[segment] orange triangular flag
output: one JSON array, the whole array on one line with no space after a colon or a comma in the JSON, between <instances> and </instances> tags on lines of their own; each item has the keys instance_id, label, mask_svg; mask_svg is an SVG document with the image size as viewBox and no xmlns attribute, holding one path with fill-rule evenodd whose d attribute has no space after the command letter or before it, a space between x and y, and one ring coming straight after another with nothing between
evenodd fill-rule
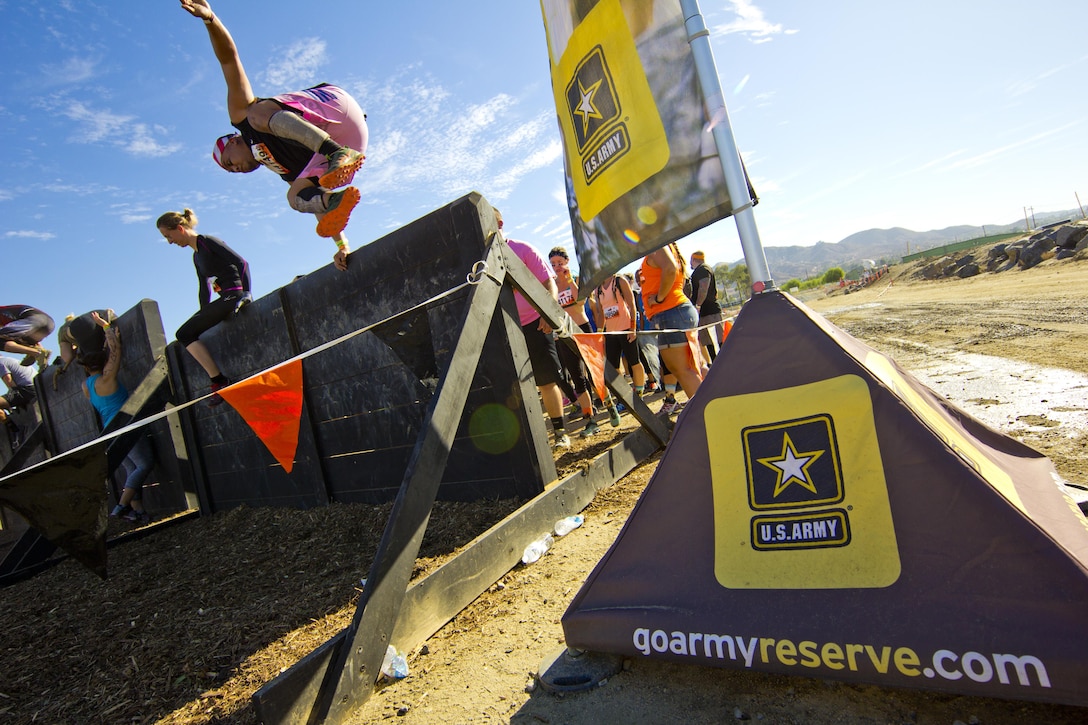
<instances>
[{"instance_id":1,"label":"orange triangular flag","mask_svg":"<svg viewBox=\"0 0 1088 725\"><path fill-rule=\"evenodd\" d=\"M271 369L259 375L223 389L218 393L235 408L288 474L292 470L297 447L303 398L302 393L302 360L294 360Z\"/></svg>"},{"instance_id":2,"label":"orange triangular flag","mask_svg":"<svg viewBox=\"0 0 1088 725\"><path fill-rule=\"evenodd\" d=\"M577 333L572 335L587 366L600 400L607 401L607 390L604 378L604 336L600 333Z\"/></svg>"}]
</instances>

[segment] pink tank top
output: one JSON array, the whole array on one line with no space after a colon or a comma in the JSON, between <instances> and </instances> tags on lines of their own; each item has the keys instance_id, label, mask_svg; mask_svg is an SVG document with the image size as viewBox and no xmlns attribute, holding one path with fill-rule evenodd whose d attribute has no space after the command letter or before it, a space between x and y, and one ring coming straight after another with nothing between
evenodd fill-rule
<instances>
[{"instance_id":1,"label":"pink tank top","mask_svg":"<svg viewBox=\"0 0 1088 725\"><path fill-rule=\"evenodd\" d=\"M613 277L598 288L598 299L604 318L604 328L605 332L628 331L634 327L632 314L619 288L620 284L617 277Z\"/></svg>"}]
</instances>

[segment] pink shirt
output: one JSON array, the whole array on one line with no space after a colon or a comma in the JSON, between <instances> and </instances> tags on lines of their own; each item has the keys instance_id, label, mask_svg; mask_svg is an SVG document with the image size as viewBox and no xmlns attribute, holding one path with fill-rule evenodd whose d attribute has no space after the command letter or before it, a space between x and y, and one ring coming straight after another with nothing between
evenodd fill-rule
<instances>
[{"instance_id":1,"label":"pink shirt","mask_svg":"<svg viewBox=\"0 0 1088 725\"><path fill-rule=\"evenodd\" d=\"M548 280L554 278L554 273L548 261L530 244L512 239L506 239L507 244L543 285L547 285ZM515 291L515 296L521 327L539 319L540 315L524 296Z\"/></svg>"}]
</instances>

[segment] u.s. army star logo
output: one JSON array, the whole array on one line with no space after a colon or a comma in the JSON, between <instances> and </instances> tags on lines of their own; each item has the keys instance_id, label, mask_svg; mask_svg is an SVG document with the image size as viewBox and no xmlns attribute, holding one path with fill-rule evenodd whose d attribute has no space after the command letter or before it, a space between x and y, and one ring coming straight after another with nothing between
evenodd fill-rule
<instances>
[{"instance_id":1,"label":"u.s. army star logo","mask_svg":"<svg viewBox=\"0 0 1088 725\"><path fill-rule=\"evenodd\" d=\"M573 118L579 153L584 152L587 146L598 134L602 128L618 119L620 112L620 106L606 61L602 47L598 44L583 58L568 86L566 93L569 110Z\"/></svg>"},{"instance_id":2,"label":"u.s. army star logo","mask_svg":"<svg viewBox=\"0 0 1088 725\"><path fill-rule=\"evenodd\" d=\"M823 414L804 419L746 428L742 433L747 467L750 504L754 510L817 505L821 506L840 501L843 496L842 476L834 437L834 426L830 415Z\"/></svg>"},{"instance_id":3,"label":"u.s. army star logo","mask_svg":"<svg viewBox=\"0 0 1088 725\"><path fill-rule=\"evenodd\" d=\"M707 403L704 413L714 501L715 553L714 570L719 584L731 588L815 589L888 586L898 578L901 569L869 389L866 379L851 373L789 388L715 398Z\"/></svg>"}]
</instances>

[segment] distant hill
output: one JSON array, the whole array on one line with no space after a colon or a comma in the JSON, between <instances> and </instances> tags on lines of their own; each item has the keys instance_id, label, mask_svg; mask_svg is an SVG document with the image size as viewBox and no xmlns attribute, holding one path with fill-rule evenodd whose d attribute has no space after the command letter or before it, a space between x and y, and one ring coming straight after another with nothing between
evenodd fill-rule
<instances>
[{"instance_id":1,"label":"distant hill","mask_svg":"<svg viewBox=\"0 0 1088 725\"><path fill-rule=\"evenodd\" d=\"M793 278L802 280L838 266L849 272L852 268L863 267L866 261L896 263L905 255L948 244L984 236L983 226L960 225L938 230L918 232L903 228L871 229L855 233L836 243L819 242L810 246L764 247L772 278L780 285ZM1081 218L1079 209L1035 215L1035 223L1039 227L1063 220ZM1024 231L1025 223L1022 219L1005 225L985 224L985 235ZM730 267L745 263L744 258L731 263Z\"/></svg>"}]
</instances>

